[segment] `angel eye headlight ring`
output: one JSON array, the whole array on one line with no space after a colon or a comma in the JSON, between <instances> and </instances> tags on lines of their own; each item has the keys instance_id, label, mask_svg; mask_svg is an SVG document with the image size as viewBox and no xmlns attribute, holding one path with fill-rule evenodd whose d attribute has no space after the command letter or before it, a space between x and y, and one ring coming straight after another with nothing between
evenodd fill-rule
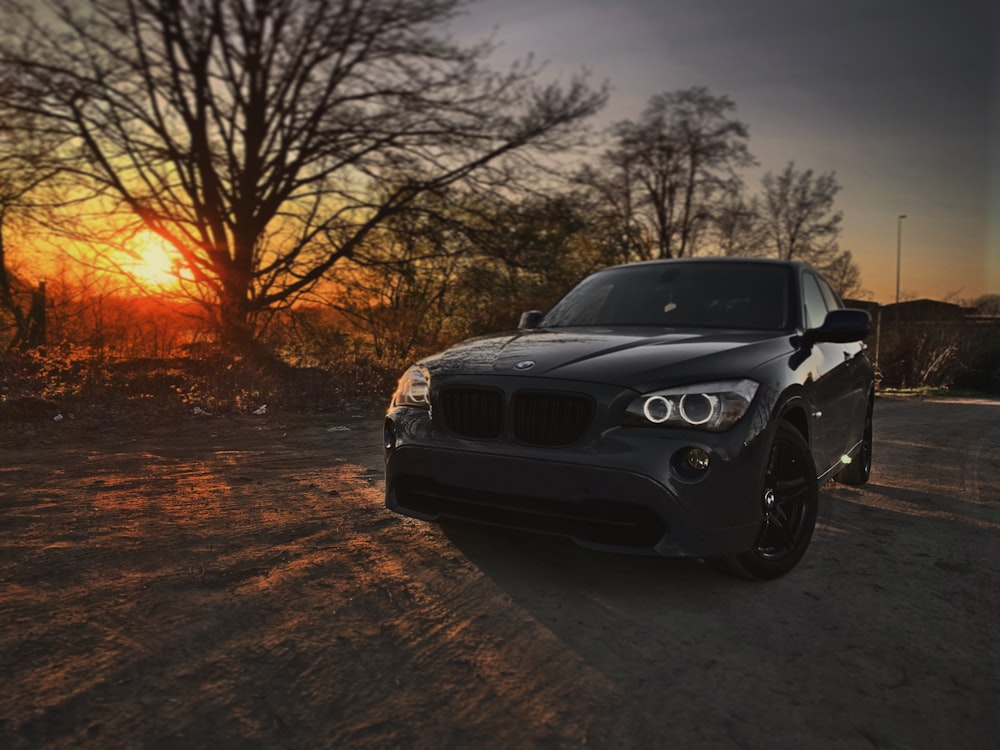
<instances>
[{"instance_id":1,"label":"angel eye headlight ring","mask_svg":"<svg viewBox=\"0 0 1000 750\"><path fill-rule=\"evenodd\" d=\"M643 405L643 414L652 423L659 424L669 420L673 413L673 405L671 401L664 397L659 395L655 395L646 399Z\"/></svg>"},{"instance_id":2,"label":"angel eye headlight ring","mask_svg":"<svg viewBox=\"0 0 1000 750\"><path fill-rule=\"evenodd\" d=\"M719 397L713 394L697 393L690 393L682 396L679 403L679 412L682 418L689 424L693 426L698 426L706 424L717 414L719 406Z\"/></svg>"}]
</instances>

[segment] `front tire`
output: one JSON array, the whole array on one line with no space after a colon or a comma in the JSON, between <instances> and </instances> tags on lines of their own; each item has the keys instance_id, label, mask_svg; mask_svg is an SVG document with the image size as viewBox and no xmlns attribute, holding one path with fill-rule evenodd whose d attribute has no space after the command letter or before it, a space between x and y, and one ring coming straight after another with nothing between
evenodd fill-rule
<instances>
[{"instance_id":1,"label":"front tire","mask_svg":"<svg viewBox=\"0 0 1000 750\"><path fill-rule=\"evenodd\" d=\"M808 444L799 431L788 422L780 422L770 447L760 500L762 508L762 523L753 547L742 554L721 558L719 562L724 570L740 577L756 580L772 579L787 573L799 562L809 545L815 526L818 508L818 490L815 467Z\"/></svg>"}]
</instances>

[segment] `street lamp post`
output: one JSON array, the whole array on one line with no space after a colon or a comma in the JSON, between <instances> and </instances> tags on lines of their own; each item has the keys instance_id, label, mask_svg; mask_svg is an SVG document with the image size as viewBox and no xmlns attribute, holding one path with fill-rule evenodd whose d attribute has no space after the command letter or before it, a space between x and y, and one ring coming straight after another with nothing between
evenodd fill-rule
<instances>
[{"instance_id":1,"label":"street lamp post","mask_svg":"<svg viewBox=\"0 0 1000 750\"><path fill-rule=\"evenodd\" d=\"M898 329L899 317L900 287L901 265L901 242L902 222L908 215L899 215L897 219L897 265L896 282L895 313L895 323Z\"/></svg>"}]
</instances>

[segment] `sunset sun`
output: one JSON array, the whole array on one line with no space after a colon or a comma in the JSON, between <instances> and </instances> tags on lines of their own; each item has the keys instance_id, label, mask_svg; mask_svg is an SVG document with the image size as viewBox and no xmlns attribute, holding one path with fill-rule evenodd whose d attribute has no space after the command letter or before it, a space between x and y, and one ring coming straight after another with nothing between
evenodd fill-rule
<instances>
[{"instance_id":1,"label":"sunset sun","mask_svg":"<svg viewBox=\"0 0 1000 750\"><path fill-rule=\"evenodd\" d=\"M154 232L144 230L133 236L126 246L128 258L122 265L129 275L144 287L162 289L176 285L178 280L178 267L180 263L180 257L172 246Z\"/></svg>"}]
</instances>

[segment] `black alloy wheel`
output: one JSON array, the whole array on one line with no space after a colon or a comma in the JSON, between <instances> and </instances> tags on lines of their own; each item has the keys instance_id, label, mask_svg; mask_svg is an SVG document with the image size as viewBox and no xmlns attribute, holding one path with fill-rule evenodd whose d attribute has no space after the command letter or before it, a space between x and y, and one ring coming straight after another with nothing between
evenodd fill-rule
<instances>
[{"instance_id":1,"label":"black alloy wheel","mask_svg":"<svg viewBox=\"0 0 1000 750\"><path fill-rule=\"evenodd\" d=\"M753 548L739 555L722 558L721 562L724 569L741 577L760 580L778 577L788 572L799 562L809 545L815 525L818 507L818 490L815 469L808 444L797 429L787 422L781 422L778 427L770 448L761 495L762 511L762 522Z\"/></svg>"}]
</instances>

